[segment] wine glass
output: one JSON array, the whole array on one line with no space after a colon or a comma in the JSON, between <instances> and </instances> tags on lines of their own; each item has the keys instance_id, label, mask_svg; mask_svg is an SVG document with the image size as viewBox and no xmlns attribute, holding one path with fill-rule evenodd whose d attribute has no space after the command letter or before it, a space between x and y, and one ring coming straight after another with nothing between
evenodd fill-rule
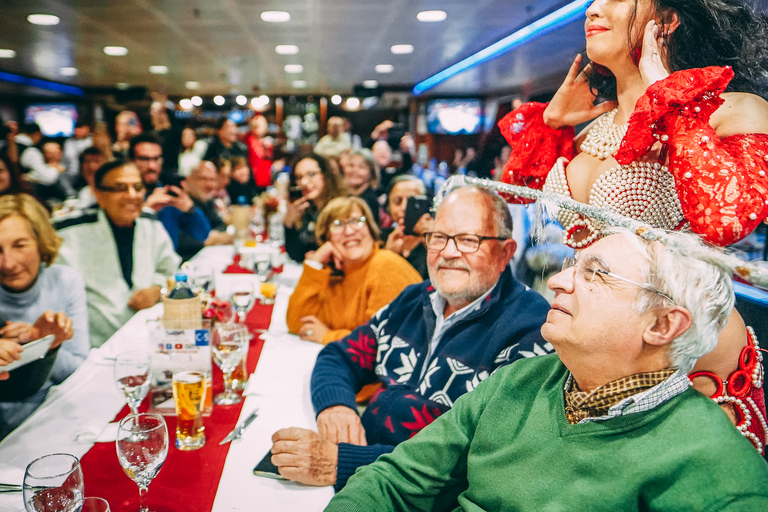
<instances>
[{"instance_id":1,"label":"wine glass","mask_svg":"<svg viewBox=\"0 0 768 512\"><path fill-rule=\"evenodd\" d=\"M253 303L255 293L252 281L242 280L234 283L231 288L231 302L235 309L237 319L237 323L244 323L246 315Z\"/></svg>"},{"instance_id":2,"label":"wine glass","mask_svg":"<svg viewBox=\"0 0 768 512\"><path fill-rule=\"evenodd\" d=\"M266 282L270 272L271 268L271 258L270 254L266 253L259 253L254 255L254 266L256 273L259 277L260 281Z\"/></svg>"},{"instance_id":3,"label":"wine glass","mask_svg":"<svg viewBox=\"0 0 768 512\"><path fill-rule=\"evenodd\" d=\"M79 511L83 503L83 495L84 489L83 476L79 461L74 455L59 453L42 456L30 463L26 469L23 484L23 498L27 512L72 512Z\"/></svg>"},{"instance_id":4,"label":"wine glass","mask_svg":"<svg viewBox=\"0 0 768 512\"><path fill-rule=\"evenodd\" d=\"M166 423L162 416L154 414L141 414L133 416L128 416L119 423L116 445L118 460L124 471L139 487L139 500L140 512L147 512L147 508L144 504L144 499L149 485L161 468L167 456L169 439Z\"/></svg>"},{"instance_id":5,"label":"wine glass","mask_svg":"<svg viewBox=\"0 0 768 512\"><path fill-rule=\"evenodd\" d=\"M248 338L245 331L241 326L232 324L218 324L211 348L214 360L224 374L224 383L225 391L215 396L213 401L218 405L230 405L239 403L243 398L233 391L232 373L242 360L247 350Z\"/></svg>"},{"instance_id":6,"label":"wine glass","mask_svg":"<svg viewBox=\"0 0 768 512\"><path fill-rule=\"evenodd\" d=\"M110 512L110 508L108 503L105 499L97 497L86 497L83 502L82 508L80 512Z\"/></svg>"},{"instance_id":7,"label":"wine glass","mask_svg":"<svg viewBox=\"0 0 768 512\"><path fill-rule=\"evenodd\" d=\"M193 292L199 295L210 292L213 281L213 272L212 267L204 265L197 264L188 266L188 271L190 278L190 284Z\"/></svg>"},{"instance_id":8,"label":"wine glass","mask_svg":"<svg viewBox=\"0 0 768 512\"><path fill-rule=\"evenodd\" d=\"M114 366L114 377L117 386L124 394L132 415L137 415L139 406L149 391L151 365L150 356L146 352L138 351L130 351L119 354L116 358Z\"/></svg>"}]
</instances>

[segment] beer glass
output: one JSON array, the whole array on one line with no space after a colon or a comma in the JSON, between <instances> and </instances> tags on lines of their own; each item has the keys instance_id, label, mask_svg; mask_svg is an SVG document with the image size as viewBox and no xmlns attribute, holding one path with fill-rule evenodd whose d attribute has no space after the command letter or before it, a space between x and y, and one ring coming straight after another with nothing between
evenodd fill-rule
<instances>
[{"instance_id":1,"label":"beer glass","mask_svg":"<svg viewBox=\"0 0 768 512\"><path fill-rule=\"evenodd\" d=\"M123 419L119 424L116 445L118 460L124 471L139 487L139 498L140 512L149 512L144 503L144 497L147 492L149 485L161 468L167 456L168 448L168 434L166 424L162 416L154 414L141 414L136 416L130 415Z\"/></svg>"},{"instance_id":2,"label":"beer glass","mask_svg":"<svg viewBox=\"0 0 768 512\"><path fill-rule=\"evenodd\" d=\"M206 440L203 423L203 411L205 403L206 385L206 378L204 373L195 371L181 371L173 374L173 394L175 402L177 421L175 447L180 450L194 450L204 446Z\"/></svg>"},{"instance_id":3,"label":"beer glass","mask_svg":"<svg viewBox=\"0 0 768 512\"><path fill-rule=\"evenodd\" d=\"M27 512L74 512L79 511L83 503L84 484L82 471L78 458L72 455L60 453L47 455L36 459L27 466L23 482L23 500Z\"/></svg>"},{"instance_id":4,"label":"beer glass","mask_svg":"<svg viewBox=\"0 0 768 512\"><path fill-rule=\"evenodd\" d=\"M224 374L224 383L225 391L214 397L214 403L220 405L230 405L239 403L243 398L233 391L232 372L241 362L247 353L248 339L247 332L240 325L226 324L217 324L211 348L214 360Z\"/></svg>"}]
</instances>

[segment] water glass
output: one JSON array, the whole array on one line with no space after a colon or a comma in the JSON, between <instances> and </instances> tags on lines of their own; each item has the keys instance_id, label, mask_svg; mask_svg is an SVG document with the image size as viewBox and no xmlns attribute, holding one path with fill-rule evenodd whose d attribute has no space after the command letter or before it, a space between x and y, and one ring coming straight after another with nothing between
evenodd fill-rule
<instances>
[{"instance_id":1,"label":"water glass","mask_svg":"<svg viewBox=\"0 0 768 512\"><path fill-rule=\"evenodd\" d=\"M138 414L138 408L141 403L148 393L151 380L151 360L148 353L141 351L130 351L119 354L116 358L114 365L114 378L117 386L124 394L132 415Z\"/></svg>"},{"instance_id":2,"label":"water glass","mask_svg":"<svg viewBox=\"0 0 768 512\"><path fill-rule=\"evenodd\" d=\"M72 455L59 453L47 455L39 458L30 463L26 469L23 484L23 499L27 512L78 512L83 503L84 484L82 470L78 458Z\"/></svg>"},{"instance_id":3,"label":"water glass","mask_svg":"<svg viewBox=\"0 0 768 512\"><path fill-rule=\"evenodd\" d=\"M269 276L271 269L271 257L269 253L258 253L254 255L254 269L256 273L259 277L260 281L266 282Z\"/></svg>"},{"instance_id":4,"label":"water glass","mask_svg":"<svg viewBox=\"0 0 768 512\"><path fill-rule=\"evenodd\" d=\"M161 468L167 456L168 448L168 433L166 424L162 416L154 414L129 415L121 421L118 427L118 434L116 444L116 449L119 462L127 476L133 480L139 487L139 498L140 512L147 512L144 500L149 485Z\"/></svg>"},{"instance_id":5,"label":"water glass","mask_svg":"<svg viewBox=\"0 0 768 512\"><path fill-rule=\"evenodd\" d=\"M207 380L204 373L193 371L182 371L173 374L173 394L175 403L177 420L175 447L180 450L195 450L204 446L206 441L203 422L203 413L207 388Z\"/></svg>"},{"instance_id":6,"label":"water glass","mask_svg":"<svg viewBox=\"0 0 768 512\"><path fill-rule=\"evenodd\" d=\"M108 503L105 499L97 497L86 497L83 502L82 508L80 512L110 512L110 508Z\"/></svg>"},{"instance_id":7,"label":"water glass","mask_svg":"<svg viewBox=\"0 0 768 512\"><path fill-rule=\"evenodd\" d=\"M225 391L214 397L214 403L218 405L230 405L238 403L242 400L241 396L233 391L232 373L245 356L247 352L248 340L247 331L238 325L230 324L217 324L211 348L215 363L219 366L224 375L224 385Z\"/></svg>"},{"instance_id":8,"label":"water glass","mask_svg":"<svg viewBox=\"0 0 768 512\"><path fill-rule=\"evenodd\" d=\"M247 280L242 280L234 283L231 288L231 302L235 310L238 323L244 323L247 313L253 304L255 295L253 283Z\"/></svg>"}]
</instances>

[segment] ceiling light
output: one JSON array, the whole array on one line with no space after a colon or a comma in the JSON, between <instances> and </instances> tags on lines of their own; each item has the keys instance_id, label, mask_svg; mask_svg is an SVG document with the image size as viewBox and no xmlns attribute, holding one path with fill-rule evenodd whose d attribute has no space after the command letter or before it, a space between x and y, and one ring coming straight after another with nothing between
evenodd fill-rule
<instances>
[{"instance_id":1,"label":"ceiling light","mask_svg":"<svg viewBox=\"0 0 768 512\"><path fill-rule=\"evenodd\" d=\"M399 44L391 46L391 52L394 54L408 54L413 53L414 49L413 45L407 44Z\"/></svg>"},{"instance_id":2,"label":"ceiling light","mask_svg":"<svg viewBox=\"0 0 768 512\"><path fill-rule=\"evenodd\" d=\"M27 16L27 21L34 25L45 26L54 26L60 24L60 18L57 16L49 14L31 14Z\"/></svg>"},{"instance_id":3,"label":"ceiling light","mask_svg":"<svg viewBox=\"0 0 768 512\"><path fill-rule=\"evenodd\" d=\"M128 53L128 49L124 47L120 46L106 46L102 49L106 55L115 56L123 56Z\"/></svg>"},{"instance_id":4,"label":"ceiling light","mask_svg":"<svg viewBox=\"0 0 768 512\"><path fill-rule=\"evenodd\" d=\"M394 68L394 66L389 64L380 64L375 66L375 71L378 73L389 73L393 72Z\"/></svg>"},{"instance_id":5,"label":"ceiling light","mask_svg":"<svg viewBox=\"0 0 768 512\"><path fill-rule=\"evenodd\" d=\"M276 53L283 55L293 55L299 53L299 47L295 45L279 45L275 47Z\"/></svg>"},{"instance_id":6,"label":"ceiling light","mask_svg":"<svg viewBox=\"0 0 768 512\"><path fill-rule=\"evenodd\" d=\"M302 89L307 87L307 82L303 80L295 80L297 81L293 81L292 84L293 87L298 89Z\"/></svg>"},{"instance_id":7,"label":"ceiling light","mask_svg":"<svg viewBox=\"0 0 768 512\"><path fill-rule=\"evenodd\" d=\"M260 95L258 98L260 102L264 104L265 105L269 103L269 97L266 95Z\"/></svg>"},{"instance_id":8,"label":"ceiling light","mask_svg":"<svg viewBox=\"0 0 768 512\"><path fill-rule=\"evenodd\" d=\"M71 77L73 76L77 76L79 72L77 68L73 67L63 67L59 69L59 73L63 76L67 76Z\"/></svg>"},{"instance_id":9,"label":"ceiling light","mask_svg":"<svg viewBox=\"0 0 768 512\"><path fill-rule=\"evenodd\" d=\"M191 99L183 99L179 101L179 106L183 109L188 110L192 109L194 105Z\"/></svg>"},{"instance_id":10,"label":"ceiling light","mask_svg":"<svg viewBox=\"0 0 768 512\"><path fill-rule=\"evenodd\" d=\"M149 72L153 74L168 74L168 69L166 66L158 65L152 65L154 66L149 66Z\"/></svg>"},{"instance_id":11,"label":"ceiling light","mask_svg":"<svg viewBox=\"0 0 768 512\"><path fill-rule=\"evenodd\" d=\"M578 19L583 19L585 11L594 0L576 0L561 8L535 21L493 44L433 75L419 83L413 88L412 93L417 96L450 78L468 69L497 57L534 39L549 33Z\"/></svg>"},{"instance_id":12,"label":"ceiling light","mask_svg":"<svg viewBox=\"0 0 768 512\"><path fill-rule=\"evenodd\" d=\"M226 100L225 99L224 97L220 95L216 95L213 99L214 103L219 106L223 106L224 105Z\"/></svg>"},{"instance_id":13,"label":"ceiling light","mask_svg":"<svg viewBox=\"0 0 768 512\"><path fill-rule=\"evenodd\" d=\"M262 20L266 22L277 23L281 23L290 21L291 17L289 13L284 11L263 11L260 16Z\"/></svg>"},{"instance_id":14,"label":"ceiling light","mask_svg":"<svg viewBox=\"0 0 768 512\"><path fill-rule=\"evenodd\" d=\"M199 96L193 96L191 99L192 104L195 106L201 106L203 103L203 101L201 97Z\"/></svg>"},{"instance_id":15,"label":"ceiling light","mask_svg":"<svg viewBox=\"0 0 768 512\"><path fill-rule=\"evenodd\" d=\"M357 97L351 97L346 100L346 107L353 110L358 109L360 105L360 101Z\"/></svg>"},{"instance_id":16,"label":"ceiling light","mask_svg":"<svg viewBox=\"0 0 768 512\"><path fill-rule=\"evenodd\" d=\"M185 86L187 89L196 90L200 88L200 82L196 81L187 81L186 83L185 81Z\"/></svg>"},{"instance_id":17,"label":"ceiling light","mask_svg":"<svg viewBox=\"0 0 768 512\"><path fill-rule=\"evenodd\" d=\"M447 14L445 11L437 10L429 10L417 13L417 19L422 22L439 22L444 20L447 18Z\"/></svg>"},{"instance_id":18,"label":"ceiling light","mask_svg":"<svg viewBox=\"0 0 768 512\"><path fill-rule=\"evenodd\" d=\"M0 58L13 58L16 56L16 52L14 50L8 49L0 49Z\"/></svg>"},{"instance_id":19,"label":"ceiling light","mask_svg":"<svg viewBox=\"0 0 768 512\"><path fill-rule=\"evenodd\" d=\"M296 74L294 73L299 73L303 72L304 69L302 65L298 64L288 64L284 66L284 71L287 73Z\"/></svg>"},{"instance_id":20,"label":"ceiling light","mask_svg":"<svg viewBox=\"0 0 768 512\"><path fill-rule=\"evenodd\" d=\"M342 100L342 97L339 95L333 95L331 98L331 102L333 105L337 105L341 104Z\"/></svg>"},{"instance_id":21,"label":"ceiling light","mask_svg":"<svg viewBox=\"0 0 768 512\"><path fill-rule=\"evenodd\" d=\"M252 98L251 103L252 107L256 109L262 109L268 105L269 101L269 97L265 95L260 95L262 96Z\"/></svg>"},{"instance_id":22,"label":"ceiling light","mask_svg":"<svg viewBox=\"0 0 768 512\"><path fill-rule=\"evenodd\" d=\"M236 98L236 103L239 105L243 106L247 104L247 100L246 96L242 95L238 95Z\"/></svg>"},{"instance_id":23,"label":"ceiling light","mask_svg":"<svg viewBox=\"0 0 768 512\"><path fill-rule=\"evenodd\" d=\"M374 80L366 80L362 82L363 87L370 89L374 89L378 87L378 81Z\"/></svg>"}]
</instances>

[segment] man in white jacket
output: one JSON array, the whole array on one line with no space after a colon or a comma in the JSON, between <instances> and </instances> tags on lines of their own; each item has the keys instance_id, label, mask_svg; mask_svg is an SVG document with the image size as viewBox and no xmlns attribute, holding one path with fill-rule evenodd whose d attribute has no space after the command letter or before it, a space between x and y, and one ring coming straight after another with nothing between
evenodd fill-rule
<instances>
[{"instance_id":1,"label":"man in white jacket","mask_svg":"<svg viewBox=\"0 0 768 512\"><path fill-rule=\"evenodd\" d=\"M64 241L59 254L59 263L74 267L82 273L85 279L89 319L91 346L99 347L137 311L153 306L161 299L161 289L178 268L181 259L175 252L169 236L154 214L143 211L144 187L140 173L133 164L124 162L111 162L99 168L94 179L96 199L100 207L63 218L54 225Z\"/></svg>"}]
</instances>

